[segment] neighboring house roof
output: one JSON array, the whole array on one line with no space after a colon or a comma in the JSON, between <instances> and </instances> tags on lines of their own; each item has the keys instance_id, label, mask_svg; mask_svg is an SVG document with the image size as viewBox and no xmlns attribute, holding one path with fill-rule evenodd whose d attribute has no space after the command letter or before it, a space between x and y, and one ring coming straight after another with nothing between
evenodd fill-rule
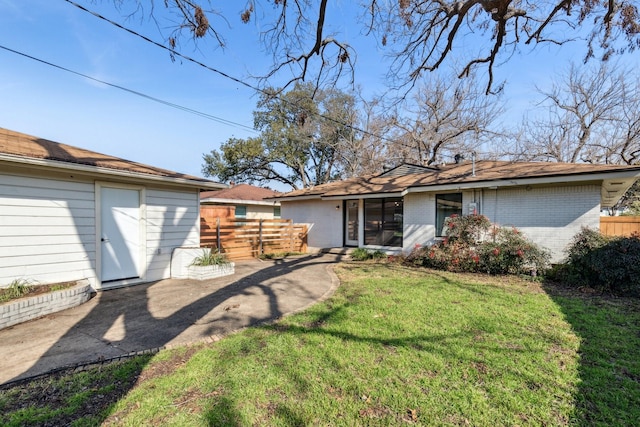
<instances>
[{"instance_id":1,"label":"neighboring house roof","mask_svg":"<svg viewBox=\"0 0 640 427\"><path fill-rule=\"evenodd\" d=\"M48 140L6 129L0 127L0 161L36 166L51 167L94 173L141 178L159 181L172 182L205 188L226 188L226 185L201 178L143 164Z\"/></svg>"},{"instance_id":2,"label":"neighboring house roof","mask_svg":"<svg viewBox=\"0 0 640 427\"><path fill-rule=\"evenodd\" d=\"M200 196L201 204L230 204L274 205L274 200L268 201L263 199L272 199L282 194L273 190L254 186L247 184L237 184L223 190L202 192ZM275 204L280 205L277 201Z\"/></svg>"},{"instance_id":3,"label":"neighboring house roof","mask_svg":"<svg viewBox=\"0 0 640 427\"><path fill-rule=\"evenodd\" d=\"M398 175L398 167L381 174L348 179L294 191L280 195L279 200L298 200L319 198L326 199L343 199L355 196L364 197L383 197L402 196L410 192L444 191L501 187L508 187L547 184L590 182L602 182L601 203L605 208L615 204L624 193L640 175L640 165L634 166L602 165L566 163L490 161L477 161L421 169L413 166L409 167L400 166L405 173Z\"/></svg>"}]
</instances>

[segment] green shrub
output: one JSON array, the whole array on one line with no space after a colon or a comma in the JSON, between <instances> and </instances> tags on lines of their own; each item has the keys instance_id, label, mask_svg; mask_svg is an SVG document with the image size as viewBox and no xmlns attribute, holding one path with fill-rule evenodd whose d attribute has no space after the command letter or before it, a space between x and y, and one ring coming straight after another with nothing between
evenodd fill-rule
<instances>
[{"instance_id":1,"label":"green shrub","mask_svg":"<svg viewBox=\"0 0 640 427\"><path fill-rule=\"evenodd\" d=\"M603 290L608 291L616 295L640 297L640 236L636 236L624 237L613 239L602 247L595 251L594 256L594 264L600 280L599 284Z\"/></svg>"},{"instance_id":2,"label":"green shrub","mask_svg":"<svg viewBox=\"0 0 640 427\"><path fill-rule=\"evenodd\" d=\"M556 267L549 277L550 279L560 281L573 286L582 286L598 288L598 273L593 262L595 251L606 245L611 239L597 231L584 227L575 235L566 251L567 255L566 261L562 264Z\"/></svg>"},{"instance_id":3,"label":"green shrub","mask_svg":"<svg viewBox=\"0 0 640 427\"><path fill-rule=\"evenodd\" d=\"M387 258L387 254L384 251L380 250L376 250L372 252L371 251L370 257L373 259L385 259Z\"/></svg>"},{"instance_id":4,"label":"green shrub","mask_svg":"<svg viewBox=\"0 0 640 427\"><path fill-rule=\"evenodd\" d=\"M456 241L450 241L446 238L444 241L438 242L431 246L418 251L423 253L420 255L415 254L409 257L415 259L414 264L421 265L430 268L453 271L476 271L479 258L474 248Z\"/></svg>"},{"instance_id":5,"label":"green shrub","mask_svg":"<svg viewBox=\"0 0 640 427\"><path fill-rule=\"evenodd\" d=\"M567 251L569 260L575 265L579 265L582 267L590 268L591 267L590 263L582 264L593 251L602 247L611 241L610 237L605 236L599 232L585 227L583 227L579 233L575 235L572 242Z\"/></svg>"},{"instance_id":6,"label":"green shrub","mask_svg":"<svg viewBox=\"0 0 640 427\"><path fill-rule=\"evenodd\" d=\"M494 226L490 235L491 224L487 218L481 215L471 215L469 216L452 216L447 220L448 234L443 240L427 247L416 247L407 258L407 262L414 264L436 269L463 272L483 272L491 274L518 274L543 272L548 264L549 254L544 250L529 240L518 230L512 227L500 228Z\"/></svg>"},{"instance_id":7,"label":"green shrub","mask_svg":"<svg viewBox=\"0 0 640 427\"><path fill-rule=\"evenodd\" d=\"M386 259L387 255L384 251L380 250L371 251L365 248L357 248L352 251L350 255L352 260L359 261L365 261L371 259Z\"/></svg>"},{"instance_id":8,"label":"green shrub","mask_svg":"<svg viewBox=\"0 0 640 427\"><path fill-rule=\"evenodd\" d=\"M455 241L468 246L472 246L480 241L484 240L492 224L486 216L474 214L473 215L461 216L454 214L447 218L446 223L448 240L451 242Z\"/></svg>"},{"instance_id":9,"label":"green shrub","mask_svg":"<svg viewBox=\"0 0 640 427\"><path fill-rule=\"evenodd\" d=\"M228 264L229 262L224 254L223 254L218 251L214 251L210 249L204 248L202 255L195 257L191 264L193 266L204 266L221 265Z\"/></svg>"},{"instance_id":10,"label":"green shrub","mask_svg":"<svg viewBox=\"0 0 640 427\"><path fill-rule=\"evenodd\" d=\"M538 246L526 238L516 227L501 227L494 230L494 237L492 241L482 242L479 246L478 250L480 257L479 269L484 272L491 274L522 274L533 273L537 274L545 271L550 258L548 252Z\"/></svg>"},{"instance_id":11,"label":"green shrub","mask_svg":"<svg viewBox=\"0 0 640 427\"><path fill-rule=\"evenodd\" d=\"M260 260L261 259L274 259L285 258L290 256L305 255L305 253L301 252L297 252L293 251L293 252L286 251L284 252L280 252L264 253L259 255Z\"/></svg>"},{"instance_id":12,"label":"green shrub","mask_svg":"<svg viewBox=\"0 0 640 427\"><path fill-rule=\"evenodd\" d=\"M33 288L32 282L26 279L16 279L11 282L7 288L1 289L0 294L0 302L4 302L23 297L31 292Z\"/></svg>"},{"instance_id":13,"label":"green shrub","mask_svg":"<svg viewBox=\"0 0 640 427\"><path fill-rule=\"evenodd\" d=\"M631 296L640 297L640 235L636 234L629 237L607 237L596 231L583 228L574 238L567 251L567 261L556 269L553 279L561 281L569 285L579 287L589 287L599 291L621 296Z\"/></svg>"},{"instance_id":14,"label":"green shrub","mask_svg":"<svg viewBox=\"0 0 640 427\"><path fill-rule=\"evenodd\" d=\"M359 261L363 261L369 259L369 252L367 249L363 248L357 248L352 251L350 255L352 260Z\"/></svg>"}]
</instances>

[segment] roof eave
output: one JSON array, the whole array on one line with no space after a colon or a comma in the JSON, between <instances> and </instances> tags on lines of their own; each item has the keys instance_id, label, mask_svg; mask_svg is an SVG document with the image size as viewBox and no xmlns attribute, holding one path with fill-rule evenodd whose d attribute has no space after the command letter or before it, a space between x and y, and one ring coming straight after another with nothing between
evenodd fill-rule
<instances>
[{"instance_id":1,"label":"roof eave","mask_svg":"<svg viewBox=\"0 0 640 427\"><path fill-rule=\"evenodd\" d=\"M272 202L263 200L249 200L237 199L215 198L204 198L199 202L202 204L230 204L251 205L272 206L276 206L280 204L276 199Z\"/></svg>"},{"instance_id":2,"label":"roof eave","mask_svg":"<svg viewBox=\"0 0 640 427\"><path fill-rule=\"evenodd\" d=\"M436 185L410 186L403 192L406 193L462 190L469 189L477 189L497 187L511 187L527 185L536 185L585 182L592 181L601 181L615 179L628 179L640 177L640 168L632 170L617 170L605 172L573 174L569 175L558 175L543 177L533 177L529 178L525 177L508 179L488 180L465 182L465 181Z\"/></svg>"},{"instance_id":3,"label":"roof eave","mask_svg":"<svg viewBox=\"0 0 640 427\"><path fill-rule=\"evenodd\" d=\"M312 195L288 196L280 197L276 197L272 198L272 200L281 202L294 201L318 200L322 199L320 194L314 194Z\"/></svg>"},{"instance_id":4,"label":"roof eave","mask_svg":"<svg viewBox=\"0 0 640 427\"><path fill-rule=\"evenodd\" d=\"M357 198L358 199L386 198L391 197L403 197L405 191L397 191L383 192L372 193L364 194L349 194L326 196L322 196L321 199L324 200L344 200Z\"/></svg>"},{"instance_id":5,"label":"roof eave","mask_svg":"<svg viewBox=\"0 0 640 427\"><path fill-rule=\"evenodd\" d=\"M79 172L92 175L109 176L162 183L163 184L175 185L191 187L203 189L211 189L216 190L228 188L228 185L211 181L202 181L183 178L148 174L130 171L95 166L44 159L32 158L21 156L0 153L0 160L14 164L40 168L45 169L54 169Z\"/></svg>"},{"instance_id":6,"label":"roof eave","mask_svg":"<svg viewBox=\"0 0 640 427\"><path fill-rule=\"evenodd\" d=\"M640 178L640 167L631 169L565 174L560 174L538 177L518 177L503 179L451 182L444 184L412 185L386 192L380 192L364 194L355 192L326 196L322 194L277 197L273 199L281 201L328 200L342 200L355 198L362 199L367 198L400 197L410 193L471 190L475 189L500 188L534 185L565 184L614 180L630 180Z\"/></svg>"}]
</instances>

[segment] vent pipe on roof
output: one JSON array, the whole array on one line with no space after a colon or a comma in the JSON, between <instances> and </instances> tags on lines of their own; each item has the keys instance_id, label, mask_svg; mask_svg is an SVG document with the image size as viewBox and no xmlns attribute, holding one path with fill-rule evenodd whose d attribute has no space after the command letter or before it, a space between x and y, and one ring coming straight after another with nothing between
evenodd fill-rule
<instances>
[{"instance_id":1,"label":"vent pipe on roof","mask_svg":"<svg viewBox=\"0 0 640 427\"><path fill-rule=\"evenodd\" d=\"M472 176L474 177L476 176L475 169L476 152L474 150L471 154L472 158Z\"/></svg>"}]
</instances>

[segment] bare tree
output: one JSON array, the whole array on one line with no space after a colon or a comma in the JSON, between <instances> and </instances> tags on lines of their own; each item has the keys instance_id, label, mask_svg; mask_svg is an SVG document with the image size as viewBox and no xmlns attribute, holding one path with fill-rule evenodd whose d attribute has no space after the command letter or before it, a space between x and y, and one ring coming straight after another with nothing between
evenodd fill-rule
<instances>
[{"instance_id":1,"label":"bare tree","mask_svg":"<svg viewBox=\"0 0 640 427\"><path fill-rule=\"evenodd\" d=\"M383 44L392 43L395 59L389 76L398 76L398 85L414 85L422 73L438 69L454 50L464 46L466 36L488 41L486 51L478 51L475 56L466 60L459 73L460 77L468 76L477 66L486 65L489 77L486 92L491 92L494 80L493 68L501 53L512 54L519 44L545 43L562 44L577 37L580 29L591 27L585 58L593 57L597 48L602 49L602 59L606 59L616 52L612 42L622 37L626 37L626 44L618 47L618 52L631 51L639 46L640 18L637 6L631 1L617 1L565 0L543 1L484 0L440 1L399 0L397 6L380 7L380 2L371 1L372 29L381 34ZM567 34L560 38L556 34Z\"/></svg>"},{"instance_id":2,"label":"bare tree","mask_svg":"<svg viewBox=\"0 0 640 427\"><path fill-rule=\"evenodd\" d=\"M640 164L640 77L636 75L635 81L625 82L624 98L621 104L619 119L611 139L616 143L601 148L606 148L606 154L605 161L609 163L636 164ZM635 77L626 76L627 79Z\"/></svg>"},{"instance_id":3,"label":"bare tree","mask_svg":"<svg viewBox=\"0 0 640 427\"><path fill-rule=\"evenodd\" d=\"M417 164L430 165L457 154L475 151L488 137L501 133L491 128L504 109L496 96L486 97L479 91L473 79L462 80L441 78L431 80L429 84L421 87L415 97L414 107L396 118L397 133L395 137L398 141L392 145L393 151L400 154L405 161Z\"/></svg>"},{"instance_id":4,"label":"bare tree","mask_svg":"<svg viewBox=\"0 0 640 427\"><path fill-rule=\"evenodd\" d=\"M602 64L598 69L571 66L567 73L555 82L550 90L537 89L544 98L539 105L539 109L545 112L543 117L539 117L529 120L525 118L518 143L506 151L519 159L570 162L606 163L611 164L632 164L637 162L640 157L640 84L636 75L624 70L618 70L606 64Z\"/></svg>"},{"instance_id":5,"label":"bare tree","mask_svg":"<svg viewBox=\"0 0 640 427\"><path fill-rule=\"evenodd\" d=\"M344 141L340 149L343 172L343 178L347 178L369 174L381 173L389 162L390 153L389 146L390 139L386 139L393 127L393 121L382 113L379 100L367 101L360 96L357 110L354 109L352 123L356 123L358 130L351 133L351 138Z\"/></svg>"},{"instance_id":6,"label":"bare tree","mask_svg":"<svg viewBox=\"0 0 640 427\"><path fill-rule=\"evenodd\" d=\"M477 40L482 47L465 59L458 72L458 76L468 76L477 66L486 66L488 74L487 93L493 89L493 69L499 58L508 58L523 44L553 43L562 44L587 32L585 58L594 57L598 51L602 60L616 53L634 51L640 44L640 14L635 1L627 0L473 0L447 1L402 0L394 1L366 0L362 3L360 16L354 18L368 35L373 35L394 59L389 75L395 86L409 89L421 81L422 73L439 69L454 52L469 52L468 39ZM309 0L248 0L238 17L245 23L259 19L263 46L273 54L274 64L264 77L268 79L282 72L290 73L289 83L282 88L301 80L312 80L317 86L336 82L345 77L353 78L356 52L344 35L332 29L327 21L332 5L326 0L316 2ZM233 19L213 7L210 0L137 0L138 14L143 6L150 6L142 13L149 13L159 22L163 16L176 30L167 41L173 47L180 35L199 38L212 34L217 44L224 45L224 29ZM123 0L107 0L123 6Z\"/></svg>"}]
</instances>

